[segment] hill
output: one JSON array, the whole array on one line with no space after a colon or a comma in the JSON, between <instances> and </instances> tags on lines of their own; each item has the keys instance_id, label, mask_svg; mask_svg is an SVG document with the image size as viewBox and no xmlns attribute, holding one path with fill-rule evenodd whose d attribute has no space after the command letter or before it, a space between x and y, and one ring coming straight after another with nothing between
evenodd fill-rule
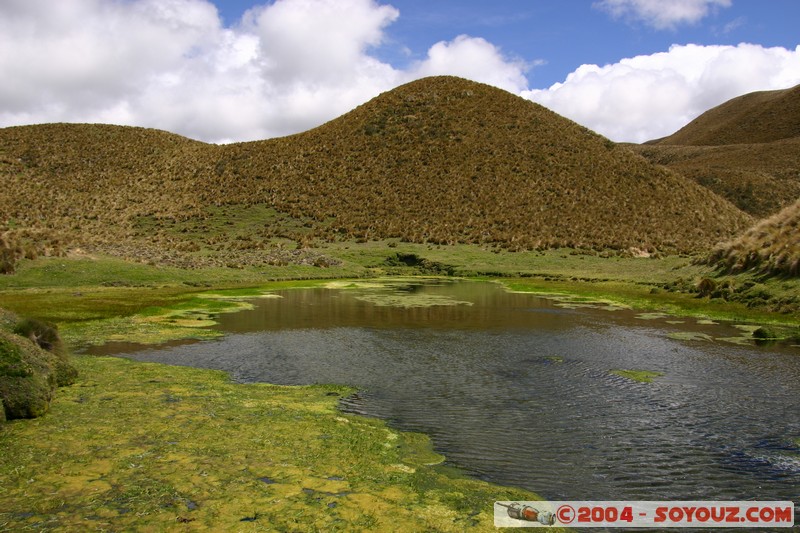
<instances>
[{"instance_id":1,"label":"hill","mask_svg":"<svg viewBox=\"0 0 800 533\"><path fill-rule=\"evenodd\" d=\"M794 204L784 209L780 213L760 222L735 239L716 248L711 255L709 262L718 265L726 271L736 273L747 271L787 276L800 276L800 199Z\"/></svg>"},{"instance_id":2,"label":"hill","mask_svg":"<svg viewBox=\"0 0 800 533\"><path fill-rule=\"evenodd\" d=\"M367 239L395 237L416 242L451 243L456 242L500 244L514 249L563 246L693 250L702 249L748 219L724 201L679 175L654 166L604 138L536 104L489 86L451 77L434 77L413 82L384 94L337 119L308 132L288 138L229 146L230 184L248 184L238 193L245 196L257 190L268 194L268 201L280 210L318 220L321 237L331 235L331 231Z\"/></svg>"},{"instance_id":3,"label":"hill","mask_svg":"<svg viewBox=\"0 0 800 533\"><path fill-rule=\"evenodd\" d=\"M800 85L784 90L753 92L730 100L705 112L675 133L652 143L662 145L707 146L742 144L767 143L800 136Z\"/></svg>"},{"instance_id":4,"label":"hill","mask_svg":"<svg viewBox=\"0 0 800 533\"><path fill-rule=\"evenodd\" d=\"M744 211L757 217L769 216L794 203L800 194L800 86L789 89L751 93L731 100L706 112L674 134L632 148L652 162L668 166L727 199Z\"/></svg>"},{"instance_id":5,"label":"hill","mask_svg":"<svg viewBox=\"0 0 800 533\"><path fill-rule=\"evenodd\" d=\"M289 239L306 246L316 240L395 239L436 244L476 243L513 249L567 247L687 251L704 250L746 228L752 220L722 199L676 173L650 163L626 149L538 105L493 87L451 77L436 77L416 81L383 94L343 116L313 130L284 138L225 146L208 145L161 131L115 126L54 124L0 129L0 179L6 193L0 199L0 216L7 239L39 244L34 253L57 253L75 245L131 258L188 265L199 264L258 263Z\"/></svg>"}]
</instances>

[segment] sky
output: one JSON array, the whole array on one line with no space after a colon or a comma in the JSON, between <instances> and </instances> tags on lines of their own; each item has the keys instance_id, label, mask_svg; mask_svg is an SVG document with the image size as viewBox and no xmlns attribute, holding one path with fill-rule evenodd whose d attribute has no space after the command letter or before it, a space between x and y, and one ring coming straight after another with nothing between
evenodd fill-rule
<instances>
[{"instance_id":1,"label":"sky","mask_svg":"<svg viewBox=\"0 0 800 533\"><path fill-rule=\"evenodd\" d=\"M339 116L387 90L425 76L449 74L487 83L536 102L617 142L641 142L671 134L709 108L747 92L788 88L800 83L800 0L147 0L0 0L0 127L51 122L97 122L158 128L207 142L222 143L272 138L305 131Z\"/></svg>"}]
</instances>

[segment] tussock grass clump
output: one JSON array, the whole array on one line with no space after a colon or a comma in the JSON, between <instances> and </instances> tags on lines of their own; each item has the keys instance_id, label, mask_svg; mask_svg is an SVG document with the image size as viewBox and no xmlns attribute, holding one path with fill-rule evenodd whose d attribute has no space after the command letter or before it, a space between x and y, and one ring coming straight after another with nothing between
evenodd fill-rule
<instances>
[{"instance_id":1,"label":"tussock grass clump","mask_svg":"<svg viewBox=\"0 0 800 533\"><path fill-rule=\"evenodd\" d=\"M0 274L12 274L16 271L19 261L23 259L35 259L39 257L53 256L59 257L66 255L66 244L64 237L53 231L32 229L10 230L3 231L0 226Z\"/></svg>"},{"instance_id":2,"label":"tussock grass clump","mask_svg":"<svg viewBox=\"0 0 800 533\"><path fill-rule=\"evenodd\" d=\"M765 274L796 277L800 275L800 199L793 205L786 208L776 215L760 222L735 239L716 248L709 257L708 262L719 266L726 271L734 273L749 271L754 271Z\"/></svg>"}]
</instances>

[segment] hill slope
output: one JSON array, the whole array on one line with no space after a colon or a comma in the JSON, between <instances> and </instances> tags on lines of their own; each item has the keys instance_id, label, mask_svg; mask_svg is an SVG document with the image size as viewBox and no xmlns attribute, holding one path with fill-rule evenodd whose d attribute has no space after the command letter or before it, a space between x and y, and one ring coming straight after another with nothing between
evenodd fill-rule
<instances>
[{"instance_id":1,"label":"hill slope","mask_svg":"<svg viewBox=\"0 0 800 533\"><path fill-rule=\"evenodd\" d=\"M714 249L709 262L719 265L728 271L737 272L752 270L765 273L789 276L800 276L800 199L794 204L784 209L780 213L760 222L735 239Z\"/></svg>"},{"instance_id":2,"label":"hill slope","mask_svg":"<svg viewBox=\"0 0 800 533\"><path fill-rule=\"evenodd\" d=\"M565 246L625 249L630 248L693 251L705 249L748 227L752 220L725 201L682 176L658 166L540 106L493 87L450 77L422 79L391 91L314 130L285 138L226 146L207 145L164 132L127 127L59 124L0 129L0 182L7 193L0 197L0 228L33 241L86 246L128 256L184 264L218 263L220 256L247 251L244 262L256 262L281 236L297 240L394 238L431 243L481 243L514 249ZM225 232L232 210L250 219L247 234ZM209 235L216 225L224 229Z\"/></svg>"},{"instance_id":3,"label":"hill slope","mask_svg":"<svg viewBox=\"0 0 800 533\"><path fill-rule=\"evenodd\" d=\"M783 90L755 92L735 98L707 111L672 135L652 142L655 144L668 145L700 146L767 143L800 136L800 85Z\"/></svg>"},{"instance_id":4,"label":"hill slope","mask_svg":"<svg viewBox=\"0 0 800 533\"><path fill-rule=\"evenodd\" d=\"M398 237L412 241L486 243L498 243L514 248L561 246L587 247L701 249L747 223L747 217L727 203L683 177L649 163L604 138L536 104L489 86L451 77L435 77L413 82L384 94L345 115L314 130L288 138L230 146L225 151L232 168L231 185L243 185L238 194L267 193L269 202L279 209L330 223L333 230L366 238Z\"/></svg>"},{"instance_id":5,"label":"hill slope","mask_svg":"<svg viewBox=\"0 0 800 533\"><path fill-rule=\"evenodd\" d=\"M785 90L752 93L729 101L703 114L673 135L631 148L654 163L666 165L726 198L744 211L758 217L769 216L792 204L800 195L800 86Z\"/></svg>"}]
</instances>

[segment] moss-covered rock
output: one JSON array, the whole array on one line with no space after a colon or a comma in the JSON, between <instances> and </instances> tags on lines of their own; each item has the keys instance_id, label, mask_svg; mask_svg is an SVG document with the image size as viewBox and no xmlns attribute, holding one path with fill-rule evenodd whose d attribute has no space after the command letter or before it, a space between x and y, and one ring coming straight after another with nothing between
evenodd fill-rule
<instances>
[{"instance_id":1,"label":"moss-covered rock","mask_svg":"<svg viewBox=\"0 0 800 533\"><path fill-rule=\"evenodd\" d=\"M39 347L53 355L50 359L52 364L57 386L63 386L72 385L77 377L77 370L70 364L68 353L60 336L56 325L51 323L32 319L23 319L15 325L12 332L29 339Z\"/></svg>"},{"instance_id":2,"label":"moss-covered rock","mask_svg":"<svg viewBox=\"0 0 800 533\"><path fill-rule=\"evenodd\" d=\"M77 370L72 364L67 350L54 324L30 319L22 319L7 310L0 309L0 422L20 418L33 418L43 415L48 409L56 388L74 383L78 374Z\"/></svg>"},{"instance_id":3,"label":"moss-covered rock","mask_svg":"<svg viewBox=\"0 0 800 533\"><path fill-rule=\"evenodd\" d=\"M57 382L55 368L56 356L45 351L26 339L4 331L0 331L0 395L4 408L4 415L6 419L31 418L43 415L49 407Z\"/></svg>"}]
</instances>

